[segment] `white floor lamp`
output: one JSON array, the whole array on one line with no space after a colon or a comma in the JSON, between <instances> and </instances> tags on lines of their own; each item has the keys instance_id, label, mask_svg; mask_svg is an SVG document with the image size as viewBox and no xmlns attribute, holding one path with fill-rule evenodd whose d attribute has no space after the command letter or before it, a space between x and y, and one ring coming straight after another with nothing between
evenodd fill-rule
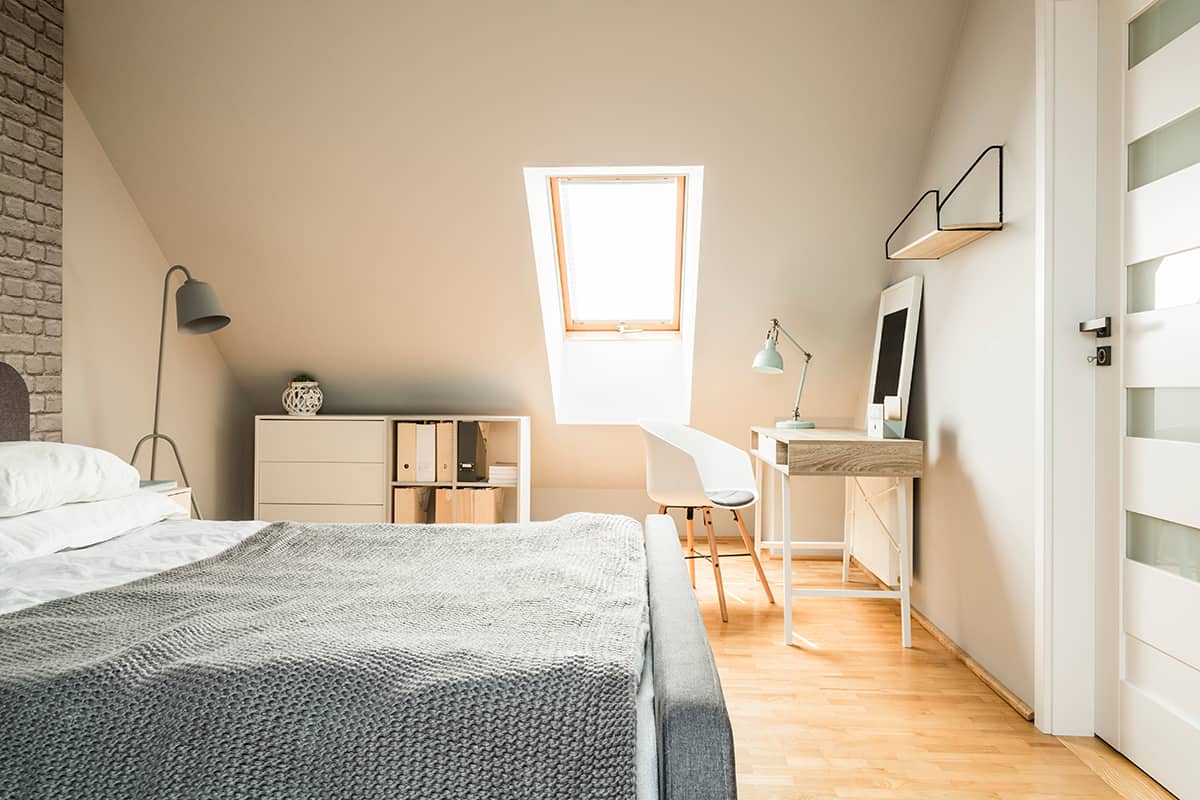
<instances>
[{"instance_id":1,"label":"white floor lamp","mask_svg":"<svg viewBox=\"0 0 1200 800\"><path fill-rule=\"evenodd\" d=\"M150 479L155 480L157 460L157 444L159 439L166 441L173 451L184 485L191 487L176 444L171 437L159 432L159 417L165 332L169 285L171 276L177 270L184 274L185 282L176 290L176 309L177 329L181 334L200 335L214 332L229 324L230 318L209 284L194 279L185 266L176 264L167 270L164 279L153 425L153 431L138 440L130 460L131 464L135 463L142 444L148 440L152 440ZM202 518L193 494L192 507L198 520Z\"/></svg>"}]
</instances>

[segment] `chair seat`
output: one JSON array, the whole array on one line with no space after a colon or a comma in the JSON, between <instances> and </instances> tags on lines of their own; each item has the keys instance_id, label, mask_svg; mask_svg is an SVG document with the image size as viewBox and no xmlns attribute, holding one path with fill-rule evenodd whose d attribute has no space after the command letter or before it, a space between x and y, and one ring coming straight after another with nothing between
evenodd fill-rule
<instances>
[{"instance_id":1,"label":"chair seat","mask_svg":"<svg viewBox=\"0 0 1200 800\"><path fill-rule=\"evenodd\" d=\"M754 493L743 490L725 490L710 493L706 492L706 497L715 505L723 507L742 507L754 501Z\"/></svg>"}]
</instances>

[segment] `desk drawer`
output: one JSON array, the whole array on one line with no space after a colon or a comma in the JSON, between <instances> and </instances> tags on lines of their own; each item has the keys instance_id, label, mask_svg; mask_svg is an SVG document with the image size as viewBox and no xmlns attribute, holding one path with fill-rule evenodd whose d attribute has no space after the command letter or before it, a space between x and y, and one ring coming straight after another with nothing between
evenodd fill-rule
<instances>
[{"instance_id":1,"label":"desk drawer","mask_svg":"<svg viewBox=\"0 0 1200 800\"><path fill-rule=\"evenodd\" d=\"M264 521L282 521L344 523L378 523L385 522L385 507L381 505L350 505L261 503L258 509L258 518Z\"/></svg>"},{"instance_id":2,"label":"desk drawer","mask_svg":"<svg viewBox=\"0 0 1200 800\"><path fill-rule=\"evenodd\" d=\"M904 439L881 439L852 442L792 442L786 453L789 474L793 476L802 475L832 475L890 477L921 477L923 469L923 441Z\"/></svg>"},{"instance_id":3,"label":"desk drawer","mask_svg":"<svg viewBox=\"0 0 1200 800\"><path fill-rule=\"evenodd\" d=\"M261 462L344 462L385 463L387 439L385 422L381 420L328 420L306 418L291 420L259 420L257 434L257 460Z\"/></svg>"},{"instance_id":4,"label":"desk drawer","mask_svg":"<svg viewBox=\"0 0 1200 800\"><path fill-rule=\"evenodd\" d=\"M385 468L384 464L288 462L264 462L259 464L257 501L261 504L278 503L307 504L383 505L385 501Z\"/></svg>"}]
</instances>

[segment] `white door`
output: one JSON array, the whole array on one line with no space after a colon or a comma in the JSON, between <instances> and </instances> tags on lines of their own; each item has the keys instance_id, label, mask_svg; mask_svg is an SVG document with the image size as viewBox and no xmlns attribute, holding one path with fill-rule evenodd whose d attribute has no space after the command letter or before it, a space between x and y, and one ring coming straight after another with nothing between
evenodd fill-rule
<instances>
[{"instance_id":1,"label":"white door","mask_svg":"<svg viewBox=\"0 0 1200 800\"><path fill-rule=\"evenodd\" d=\"M1118 342L1124 415L1122 454L1123 557L1119 571L1120 615L1118 633L1118 749L1184 800L1200 799L1200 0L1121 0L1124 5L1124 143L1125 158L1123 308L1114 312L1120 339L1097 339L1097 345Z\"/></svg>"}]
</instances>

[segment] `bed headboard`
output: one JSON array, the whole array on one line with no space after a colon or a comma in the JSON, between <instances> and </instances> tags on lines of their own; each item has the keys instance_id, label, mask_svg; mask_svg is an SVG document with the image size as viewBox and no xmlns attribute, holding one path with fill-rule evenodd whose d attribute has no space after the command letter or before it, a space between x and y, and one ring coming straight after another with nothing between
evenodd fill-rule
<instances>
[{"instance_id":1,"label":"bed headboard","mask_svg":"<svg viewBox=\"0 0 1200 800\"><path fill-rule=\"evenodd\" d=\"M25 441L30 439L30 413L29 394L23 377L9 364L0 362L0 441Z\"/></svg>"}]
</instances>

